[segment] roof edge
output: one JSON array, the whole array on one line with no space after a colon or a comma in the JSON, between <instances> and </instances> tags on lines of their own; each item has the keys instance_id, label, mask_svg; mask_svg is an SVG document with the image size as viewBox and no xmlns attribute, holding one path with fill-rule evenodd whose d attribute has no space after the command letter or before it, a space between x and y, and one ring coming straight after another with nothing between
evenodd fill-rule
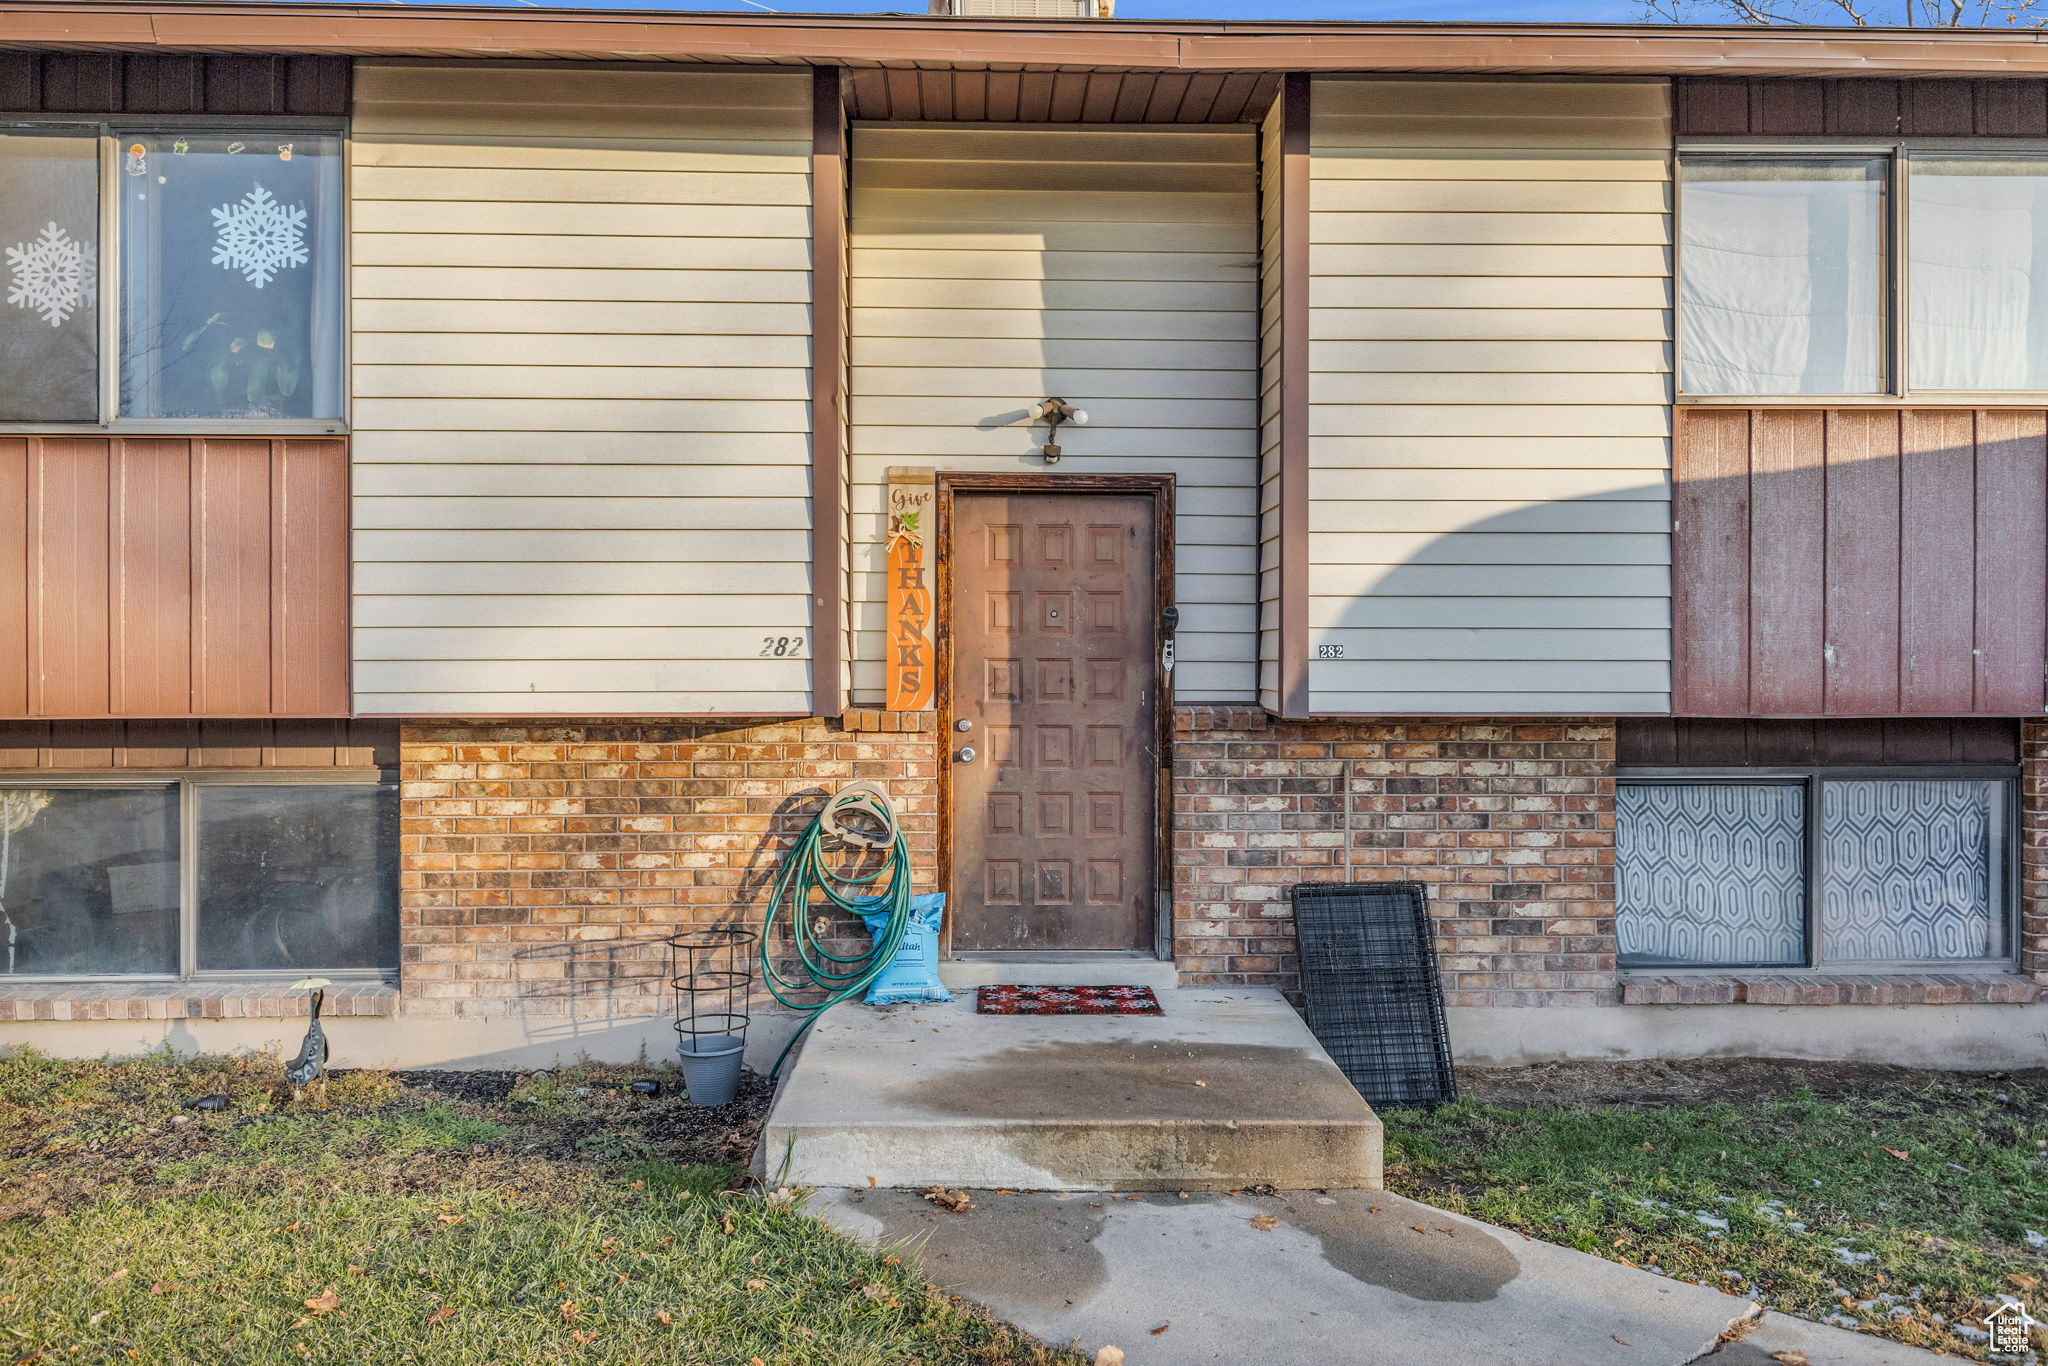
<instances>
[{"instance_id":1,"label":"roof edge","mask_svg":"<svg viewBox=\"0 0 2048 1366\"><path fill-rule=\"evenodd\" d=\"M2037 31L1484 23L976 19L894 15L774 15L261 1L132 3L127 0L0 0L0 50L293 53L379 57L513 58L867 66L913 62L922 67L984 69L1630 75L2017 77L2048 74L2048 37Z\"/></svg>"}]
</instances>

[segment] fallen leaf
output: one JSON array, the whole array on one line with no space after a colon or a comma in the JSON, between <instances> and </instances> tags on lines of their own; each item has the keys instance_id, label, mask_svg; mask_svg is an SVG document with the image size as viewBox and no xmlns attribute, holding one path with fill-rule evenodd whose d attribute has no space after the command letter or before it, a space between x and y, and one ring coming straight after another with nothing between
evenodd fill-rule
<instances>
[{"instance_id":1,"label":"fallen leaf","mask_svg":"<svg viewBox=\"0 0 2048 1366\"><path fill-rule=\"evenodd\" d=\"M870 1174L866 1179L870 1189L876 1188L877 1184L876 1178Z\"/></svg>"},{"instance_id":2,"label":"fallen leaf","mask_svg":"<svg viewBox=\"0 0 2048 1366\"><path fill-rule=\"evenodd\" d=\"M111 1310L101 1310L90 1316L87 1321L88 1327L96 1327L113 1312Z\"/></svg>"},{"instance_id":3,"label":"fallen leaf","mask_svg":"<svg viewBox=\"0 0 2048 1366\"><path fill-rule=\"evenodd\" d=\"M587 1345L597 1340L598 1334L596 1330L585 1331L581 1330L571 1330L571 1337L578 1345Z\"/></svg>"},{"instance_id":4,"label":"fallen leaf","mask_svg":"<svg viewBox=\"0 0 2048 1366\"><path fill-rule=\"evenodd\" d=\"M558 1306L558 1312L565 1321L574 1321L580 1314L580 1305L574 1301L565 1301Z\"/></svg>"},{"instance_id":5,"label":"fallen leaf","mask_svg":"<svg viewBox=\"0 0 2048 1366\"><path fill-rule=\"evenodd\" d=\"M330 1286L317 1296L305 1299L303 1302L306 1309L316 1316L321 1316L333 1312L340 1304L338 1293Z\"/></svg>"},{"instance_id":6,"label":"fallen leaf","mask_svg":"<svg viewBox=\"0 0 2048 1366\"><path fill-rule=\"evenodd\" d=\"M1910 1160L1910 1153L1908 1150L1896 1149L1886 1147L1881 1150L1898 1160Z\"/></svg>"},{"instance_id":7,"label":"fallen leaf","mask_svg":"<svg viewBox=\"0 0 2048 1366\"><path fill-rule=\"evenodd\" d=\"M746 1282L746 1289L750 1291L761 1291L767 1289L767 1283L765 1280L755 1279Z\"/></svg>"},{"instance_id":8,"label":"fallen leaf","mask_svg":"<svg viewBox=\"0 0 2048 1366\"><path fill-rule=\"evenodd\" d=\"M360 1265L354 1264L349 1264L346 1269L348 1275L360 1275L365 1274L366 1268Z\"/></svg>"},{"instance_id":9,"label":"fallen leaf","mask_svg":"<svg viewBox=\"0 0 2048 1366\"><path fill-rule=\"evenodd\" d=\"M2035 1289L2040 1283L2039 1278L2029 1275L2016 1273L2008 1276L2009 1283L2019 1290L2026 1291Z\"/></svg>"},{"instance_id":10,"label":"fallen leaf","mask_svg":"<svg viewBox=\"0 0 2048 1366\"><path fill-rule=\"evenodd\" d=\"M1206 1088L1207 1083L1203 1080L1196 1080L1193 1084L1197 1087Z\"/></svg>"},{"instance_id":11,"label":"fallen leaf","mask_svg":"<svg viewBox=\"0 0 2048 1366\"><path fill-rule=\"evenodd\" d=\"M922 1198L939 1207L952 1212L963 1212L974 1207L970 1195L964 1190L950 1189L942 1186L935 1186L922 1192Z\"/></svg>"},{"instance_id":12,"label":"fallen leaf","mask_svg":"<svg viewBox=\"0 0 2048 1366\"><path fill-rule=\"evenodd\" d=\"M657 1311L654 1317L657 1322L665 1326L673 1325L673 1316L666 1311Z\"/></svg>"},{"instance_id":13,"label":"fallen leaf","mask_svg":"<svg viewBox=\"0 0 2048 1366\"><path fill-rule=\"evenodd\" d=\"M1264 1231L1269 1231L1277 1227L1279 1222L1276 1216L1269 1214L1263 1214L1253 1217L1250 1221L1252 1228Z\"/></svg>"},{"instance_id":14,"label":"fallen leaf","mask_svg":"<svg viewBox=\"0 0 2048 1366\"><path fill-rule=\"evenodd\" d=\"M628 1283L629 1277L624 1273L618 1273L615 1284L620 1285L624 1285Z\"/></svg>"},{"instance_id":15,"label":"fallen leaf","mask_svg":"<svg viewBox=\"0 0 2048 1366\"><path fill-rule=\"evenodd\" d=\"M1427 1236L1427 1230L1419 1226L1411 1226L1411 1230L1419 1234Z\"/></svg>"},{"instance_id":16,"label":"fallen leaf","mask_svg":"<svg viewBox=\"0 0 2048 1366\"><path fill-rule=\"evenodd\" d=\"M452 1317L455 1312L452 1306L444 1305L428 1317L427 1322L430 1324L442 1322Z\"/></svg>"},{"instance_id":17,"label":"fallen leaf","mask_svg":"<svg viewBox=\"0 0 2048 1366\"><path fill-rule=\"evenodd\" d=\"M1770 1354L1770 1359L1778 1363L1782 1366L1810 1366L1810 1360L1804 1352L1794 1349L1775 1352Z\"/></svg>"},{"instance_id":18,"label":"fallen leaf","mask_svg":"<svg viewBox=\"0 0 2048 1366\"><path fill-rule=\"evenodd\" d=\"M723 1218L721 1222L721 1226L723 1233L727 1236L732 1236L734 1232L734 1224L731 1216L728 1212Z\"/></svg>"},{"instance_id":19,"label":"fallen leaf","mask_svg":"<svg viewBox=\"0 0 2048 1366\"><path fill-rule=\"evenodd\" d=\"M1619 1344L1625 1346L1632 1346L1632 1344L1626 1340L1620 1339L1618 1335L1610 1334L1610 1337Z\"/></svg>"},{"instance_id":20,"label":"fallen leaf","mask_svg":"<svg viewBox=\"0 0 2048 1366\"><path fill-rule=\"evenodd\" d=\"M1092 1366L1124 1366L1125 1360L1125 1354L1121 1349L1113 1345L1105 1345L1098 1349L1094 1357Z\"/></svg>"},{"instance_id":21,"label":"fallen leaf","mask_svg":"<svg viewBox=\"0 0 2048 1366\"><path fill-rule=\"evenodd\" d=\"M1154 1336L1158 1336L1164 1334L1171 1326L1170 1322L1163 1322L1153 1329L1149 1330L1149 1335Z\"/></svg>"},{"instance_id":22,"label":"fallen leaf","mask_svg":"<svg viewBox=\"0 0 2048 1366\"><path fill-rule=\"evenodd\" d=\"M442 1214L437 1216L437 1221L444 1224L459 1225L466 1222L464 1217L451 1214Z\"/></svg>"}]
</instances>

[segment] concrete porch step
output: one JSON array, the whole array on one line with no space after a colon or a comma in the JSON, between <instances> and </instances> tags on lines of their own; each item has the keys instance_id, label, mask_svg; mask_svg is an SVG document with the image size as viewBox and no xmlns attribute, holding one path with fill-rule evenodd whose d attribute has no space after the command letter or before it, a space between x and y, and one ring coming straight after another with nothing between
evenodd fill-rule
<instances>
[{"instance_id":1,"label":"concrete porch step","mask_svg":"<svg viewBox=\"0 0 2048 1366\"><path fill-rule=\"evenodd\" d=\"M955 993L986 985L1142 985L1160 992L1178 987L1178 969L1173 962L1146 955L1106 953L1073 953L1036 955L1014 954L942 960L939 965L940 980Z\"/></svg>"},{"instance_id":2,"label":"concrete porch step","mask_svg":"<svg viewBox=\"0 0 2048 1366\"><path fill-rule=\"evenodd\" d=\"M1247 1187L1380 1189L1381 1123L1339 1072L1283 997L1267 988L1161 990L1163 1016L977 1016L971 994L949 1004L872 1009L852 1002L835 1007L811 1030L767 1119L762 1156L767 1171L786 1184L828 1187L957 1187L1053 1190L1235 1190Z\"/></svg>"}]
</instances>

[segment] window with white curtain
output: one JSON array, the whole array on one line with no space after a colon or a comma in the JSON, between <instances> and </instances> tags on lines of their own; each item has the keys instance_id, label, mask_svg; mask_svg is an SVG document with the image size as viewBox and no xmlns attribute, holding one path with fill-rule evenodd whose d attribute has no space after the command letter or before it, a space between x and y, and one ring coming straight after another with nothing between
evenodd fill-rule
<instances>
[{"instance_id":1,"label":"window with white curtain","mask_svg":"<svg viewBox=\"0 0 2048 1366\"><path fill-rule=\"evenodd\" d=\"M1863 397L2048 392L2048 150L1953 141L1870 147L1781 146L1681 150L1678 172L1678 333L1680 392L1685 398Z\"/></svg>"},{"instance_id":2,"label":"window with white curtain","mask_svg":"<svg viewBox=\"0 0 2048 1366\"><path fill-rule=\"evenodd\" d=\"M1682 158L1680 343L1684 391L1694 395L1880 394L1885 384L1884 304L1886 293L1884 214L1885 157L1724 157Z\"/></svg>"},{"instance_id":3,"label":"window with white curtain","mask_svg":"<svg viewBox=\"0 0 2048 1366\"><path fill-rule=\"evenodd\" d=\"M1964 965L2003 962L2010 957L2012 781L2007 777L1906 773L1878 770L1705 771L1621 779L1616 794L1616 931L1622 966L1819 968Z\"/></svg>"},{"instance_id":4,"label":"window with white curtain","mask_svg":"<svg viewBox=\"0 0 2048 1366\"><path fill-rule=\"evenodd\" d=\"M1911 156L1908 218L1909 354L1912 386L1924 390L2048 390L2048 160L1923 154Z\"/></svg>"}]
</instances>

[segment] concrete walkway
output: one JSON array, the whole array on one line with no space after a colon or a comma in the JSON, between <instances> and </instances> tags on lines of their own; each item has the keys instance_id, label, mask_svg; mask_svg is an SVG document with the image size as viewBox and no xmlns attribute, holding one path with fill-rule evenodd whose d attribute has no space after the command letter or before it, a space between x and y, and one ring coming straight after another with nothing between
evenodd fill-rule
<instances>
[{"instance_id":1,"label":"concrete walkway","mask_svg":"<svg viewBox=\"0 0 2048 1366\"><path fill-rule=\"evenodd\" d=\"M909 1245L929 1281L976 1301L1050 1342L1121 1346L1131 1366L1435 1366L1677 1366L1706 1359L1710 1366L1778 1366L1772 1353L1802 1351L1812 1366L1907 1366L1937 1360L1931 1353L1771 1314L1734 1342L1720 1343L1721 1333L1757 1314L1749 1300L1657 1276L1450 1214L1379 1191L1288 1192L1273 1196L974 1192L975 1207L959 1215L941 1211L914 1193L885 1189L820 1189L809 1207L834 1225L869 1242Z\"/></svg>"}]
</instances>

